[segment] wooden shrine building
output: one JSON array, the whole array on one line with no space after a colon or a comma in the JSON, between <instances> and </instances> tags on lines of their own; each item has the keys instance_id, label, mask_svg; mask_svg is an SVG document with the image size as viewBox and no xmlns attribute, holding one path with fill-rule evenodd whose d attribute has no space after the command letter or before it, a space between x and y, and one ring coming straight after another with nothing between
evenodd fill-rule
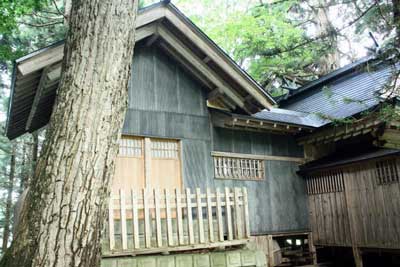
<instances>
[{"instance_id":1,"label":"wooden shrine building","mask_svg":"<svg viewBox=\"0 0 400 267\"><path fill-rule=\"evenodd\" d=\"M136 257L150 262L145 266L158 266L158 259L139 255L171 253L177 257L192 250L194 263L199 251L231 246L231 252L247 245L248 250L240 251L238 258L230 254L217 265L211 255L202 266L263 266L267 263L259 254L267 255L269 266L290 266L316 264L313 240L318 247L331 246L353 247L358 256L359 249L370 248L399 249L399 210L395 202L399 197L399 142L396 121L387 122L371 116L357 120L353 125L335 126L330 119L318 117L312 108L326 108L332 117L346 118L380 105L378 100L371 101L366 105L351 103L347 108L330 106L330 99L324 99L322 87L332 84L333 96L345 86L352 88L351 96L374 94L380 90L376 79L387 80L391 68L379 63L377 70L368 72L358 67L375 61L370 59L354 64L309 84L277 103L269 94L173 5L162 2L140 10L137 19L136 43L129 92L129 103L121 138L104 237L103 255L104 263L126 257L136 263ZM57 95L57 88L62 73L63 41L22 57L15 62L6 135L11 139L47 126ZM178 266L178 259L166 256ZM364 207L372 207L366 213Z\"/></svg>"}]
</instances>

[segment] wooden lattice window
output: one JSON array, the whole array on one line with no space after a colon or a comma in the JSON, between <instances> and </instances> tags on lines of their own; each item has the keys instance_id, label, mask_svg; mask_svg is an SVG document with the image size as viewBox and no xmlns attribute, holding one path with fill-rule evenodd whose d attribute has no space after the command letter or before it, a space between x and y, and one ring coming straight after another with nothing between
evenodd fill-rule
<instances>
[{"instance_id":1,"label":"wooden lattice window","mask_svg":"<svg viewBox=\"0 0 400 267\"><path fill-rule=\"evenodd\" d=\"M309 176L306 180L307 194L310 195L326 193L338 192L342 192L344 189L343 171L339 170L329 171L323 172Z\"/></svg>"},{"instance_id":2,"label":"wooden lattice window","mask_svg":"<svg viewBox=\"0 0 400 267\"><path fill-rule=\"evenodd\" d=\"M384 160L376 162L376 171L377 181L378 185L382 185L386 184L397 183L399 182L399 176L400 176L398 167L395 159L387 159L389 160Z\"/></svg>"},{"instance_id":3,"label":"wooden lattice window","mask_svg":"<svg viewBox=\"0 0 400 267\"><path fill-rule=\"evenodd\" d=\"M251 180L263 180L265 171L264 170L264 160L260 159L244 158L229 156L221 156L213 155L214 163L214 170L215 178L226 179Z\"/></svg>"},{"instance_id":4,"label":"wooden lattice window","mask_svg":"<svg viewBox=\"0 0 400 267\"><path fill-rule=\"evenodd\" d=\"M127 137L122 137L119 141L119 156L124 157L141 157L143 154L143 139L141 138Z\"/></svg>"},{"instance_id":5,"label":"wooden lattice window","mask_svg":"<svg viewBox=\"0 0 400 267\"><path fill-rule=\"evenodd\" d=\"M179 145L178 141L174 140L153 139L152 138L151 145L151 156L154 158L178 158L179 156Z\"/></svg>"}]
</instances>

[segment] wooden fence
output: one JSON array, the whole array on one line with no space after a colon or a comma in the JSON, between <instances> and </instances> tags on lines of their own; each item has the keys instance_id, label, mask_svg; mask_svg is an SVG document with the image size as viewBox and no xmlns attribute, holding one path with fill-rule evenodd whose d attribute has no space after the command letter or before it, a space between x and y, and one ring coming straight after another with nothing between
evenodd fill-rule
<instances>
[{"instance_id":1,"label":"wooden fence","mask_svg":"<svg viewBox=\"0 0 400 267\"><path fill-rule=\"evenodd\" d=\"M103 243L103 255L129 254L134 255L172 251L177 251L237 245L246 243L250 236L248 201L246 188L236 188L232 189L226 188L222 192L217 188L214 193L209 189L202 193L198 187L193 194L188 187L183 193L178 188L174 192L167 190L155 190L144 189L139 191L131 190L126 191L121 189L118 195L114 195L110 198L108 223L104 233L106 237Z\"/></svg>"}]
</instances>

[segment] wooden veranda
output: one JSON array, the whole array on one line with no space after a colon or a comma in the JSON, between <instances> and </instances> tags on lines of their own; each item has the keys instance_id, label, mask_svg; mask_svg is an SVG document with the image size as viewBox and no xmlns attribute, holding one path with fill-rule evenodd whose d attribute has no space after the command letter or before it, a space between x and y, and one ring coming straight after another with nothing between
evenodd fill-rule
<instances>
[{"instance_id":1,"label":"wooden veranda","mask_svg":"<svg viewBox=\"0 0 400 267\"><path fill-rule=\"evenodd\" d=\"M242 245L249 241L250 231L247 190L243 188L225 188L222 193L217 187L213 193L209 188L204 193L197 187L193 193L189 187L183 193L177 188L173 193L167 189L161 191L157 189L127 190L121 189L118 194L111 197L109 207L109 215L103 240L103 256L108 257L170 252Z\"/></svg>"}]
</instances>

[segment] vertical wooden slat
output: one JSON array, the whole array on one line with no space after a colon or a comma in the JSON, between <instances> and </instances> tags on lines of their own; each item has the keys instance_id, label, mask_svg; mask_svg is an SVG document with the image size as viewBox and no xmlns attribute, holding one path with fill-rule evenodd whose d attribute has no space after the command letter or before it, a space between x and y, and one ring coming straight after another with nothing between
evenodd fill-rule
<instances>
[{"instance_id":1,"label":"vertical wooden slat","mask_svg":"<svg viewBox=\"0 0 400 267\"><path fill-rule=\"evenodd\" d=\"M145 174L144 172L145 178L145 186L146 188L150 188L151 170L151 142L150 138L146 137L145 139L144 137L144 164Z\"/></svg>"},{"instance_id":2,"label":"vertical wooden slat","mask_svg":"<svg viewBox=\"0 0 400 267\"><path fill-rule=\"evenodd\" d=\"M314 179L311 175L310 177L309 180L310 178L311 190L311 194L314 194Z\"/></svg>"},{"instance_id":3,"label":"vertical wooden slat","mask_svg":"<svg viewBox=\"0 0 400 267\"><path fill-rule=\"evenodd\" d=\"M194 244L194 236L193 225L192 212L192 208L191 197L190 188L187 188L186 191L186 198L187 212L187 216L189 236L189 244Z\"/></svg>"},{"instance_id":4,"label":"vertical wooden slat","mask_svg":"<svg viewBox=\"0 0 400 267\"><path fill-rule=\"evenodd\" d=\"M171 214L170 201L170 197L169 190L167 189L165 189L165 207L166 211L167 227L167 234L168 244L169 246L173 246L174 242L173 241L172 229Z\"/></svg>"},{"instance_id":5,"label":"vertical wooden slat","mask_svg":"<svg viewBox=\"0 0 400 267\"><path fill-rule=\"evenodd\" d=\"M145 244L146 248L150 248L151 246L151 236L150 219L149 206L149 202L148 204L149 198L148 189L146 188L144 189L143 190L143 198L144 216L145 234Z\"/></svg>"},{"instance_id":6,"label":"vertical wooden slat","mask_svg":"<svg viewBox=\"0 0 400 267\"><path fill-rule=\"evenodd\" d=\"M230 192L229 188L225 187L225 203L226 217L228 233L228 240L233 240L232 221L231 210L230 195L229 197Z\"/></svg>"},{"instance_id":7,"label":"vertical wooden slat","mask_svg":"<svg viewBox=\"0 0 400 267\"><path fill-rule=\"evenodd\" d=\"M162 232L161 225L160 206L160 193L158 189L154 189L153 193L154 193L155 212L156 226L156 231L157 245L158 247L162 247Z\"/></svg>"},{"instance_id":8,"label":"vertical wooden slat","mask_svg":"<svg viewBox=\"0 0 400 267\"><path fill-rule=\"evenodd\" d=\"M115 247L115 241L114 224L114 217L113 198L111 195L109 203L109 242L110 250L113 250Z\"/></svg>"},{"instance_id":9,"label":"vertical wooden slat","mask_svg":"<svg viewBox=\"0 0 400 267\"><path fill-rule=\"evenodd\" d=\"M132 206L133 225L133 230L134 248L137 249L140 247L139 231L138 218L137 200L138 202L136 193L134 189L133 188L131 192Z\"/></svg>"},{"instance_id":10,"label":"vertical wooden slat","mask_svg":"<svg viewBox=\"0 0 400 267\"><path fill-rule=\"evenodd\" d=\"M182 215L182 207L181 202L182 198L179 187L175 189L176 205L176 211L178 231L178 239L179 245L184 245L184 236L183 232Z\"/></svg>"},{"instance_id":11,"label":"vertical wooden slat","mask_svg":"<svg viewBox=\"0 0 400 267\"><path fill-rule=\"evenodd\" d=\"M223 225L223 221L221 203L221 195L219 189L220 188L216 188L216 201L217 209L216 207L217 213L218 231L219 240L222 241L224 241Z\"/></svg>"},{"instance_id":12,"label":"vertical wooden slat","mask_svg":"<svg viewBox=\"0 0 400 267\"><path fill-rule=\"evenodd\" d=\"M234 204L236 223L236 238L238 239L242 239L243 237L243 233L242 214L242 210L240 207L239 200L240 188L235 187L234 190Z\"/></svg>"},{"instance_id":13,"label":"vertical wooden slat","mask_svg":"<svg viewBox=\"0 0 400 267\"><path fill-rule=\"evenodd\" d=\"M250 238L251 233L250 230L249 213L248 206L248 197L247 188L245 187L242 188L243 198L243 207L244 211L245 229L245 236L246 238Z\"/></svg>"},{"instance_id":14,"label":"vertical wooden slat","mask_svg":"<svg viewBox=\"0 0 400 267\"><path fill-rule=\"evenodd\" d=\"M206 196L207 198L207 206L208 220L208 224L209 240L210 242L214 242L213 223L212 204L211 193L210 188L207 188Z\"/></svg>"},{"instance_id":15,"label":"vertical wooden slat","mask_svg":"<svg viewBox=\"0 0 400 267\"><path fill-rule=\"evenodd\" d=\"M123 251L127 249L127 235L126 216L126 208L125 195L123 190L121 189L119 190L120 198L120 202L121 228L122 247Z\"/></svg>"},{"instance_id":16,"label":"vertical wooden slat","mask_svg":"<svg viewBox=\"0 0 400 267\"><path fill-rule=\"evenodd\" d=\"M204 243L205 242L204 233L203 219L202 204L201 193L200 188L196 188L196 192L197 208L198 227L199 235L199 239L200 243Z\"/></svg>"}]
</instances>

